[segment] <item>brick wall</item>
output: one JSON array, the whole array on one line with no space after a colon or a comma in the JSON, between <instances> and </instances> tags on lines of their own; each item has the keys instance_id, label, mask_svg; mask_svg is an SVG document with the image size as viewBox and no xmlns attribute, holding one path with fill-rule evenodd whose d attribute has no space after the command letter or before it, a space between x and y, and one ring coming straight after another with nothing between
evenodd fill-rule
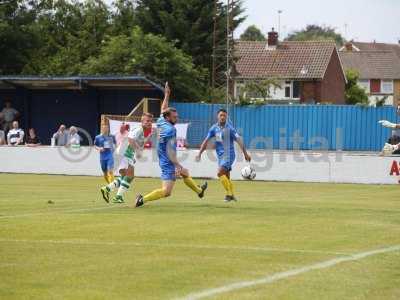
<instances>
[{"instance_id":1,"label":"brick wall","mask_svg":"<svg viewBox=\"0 0 400 300\"><path fill-rule=\"evenodd\" d=\"M400 79L398 80L394 80L394 96L393 103L395 106L400 105Z\"/></svg>"},{"instance_id":2,"label":"brick wall","mask_svg":"<svg viewBox=\"0 0 400 300\"><path fill-rule=\"evenodd\" d=\"M345 79L337 51L334 51L332 54L331 59L329 63L322 82L321 89L321 102L328 102L336 104L345 104Z\"/></svg>"},{"instance_id":3,"label":"brick wall","mask_svg":"<svg viewBox=\"0 0 400 300\"><path fill-rule=\"evenodd\" d=\"M302 103L308 103L312 101L316 103L321 101L321 82L317 81L303 81L305 82L301 82L301 87L300 85L301 93L300 91L301 96L300 99Z\"/></svg>"}]
</instances>

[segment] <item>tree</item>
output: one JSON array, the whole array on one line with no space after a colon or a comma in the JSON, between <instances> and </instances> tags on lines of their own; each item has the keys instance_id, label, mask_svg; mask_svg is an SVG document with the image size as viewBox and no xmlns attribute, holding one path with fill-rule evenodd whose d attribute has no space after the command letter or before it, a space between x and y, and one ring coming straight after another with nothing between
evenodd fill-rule
<instances>
[{"instance_id":1,"label":"tree","mask_svg":"<svg viewBox=\"0 0 400 300\"><path fill-rule=\"evenodd\" d=\"M246 29L240 37L240 40L245 41L265 41L266 39L264 35L259 28L258 29L255 25L251 25Z\"/></svg>"},{"instance_id":2,"label":"tree","mask_svg":"<svg viewBox=\"0 0 400 300\"><path fill-rule=\"evenodd\" d=\"M81 68L81 73L86 74L144 74L161 81L169 81L174 88L174 98L180 100L184 99L189 100L200 100L204 94L205 86L205 70L194 65L191 58L181 50L176 48L173 43L167 41L165 37L149 34L145 34L139 27L135 27L129 36L123 35L112 37L104 42L99 55L91 57Z\"/></svg>"},{"instance_id":3,"label":"tree","mask_svg":"<svg viewBox=\"0 0 400 300\"><path fill-rule=\"evenodd\" d=\"M109 17L110 13L106 4L101 0L89 0L82 2L75 0L61 0L57 1L45 0L39 3L39 10L36 21L32 26L39 36L39 47L30 50L31 57L28 63L23 67L22 74L61 75L75 75L79 74L80 65L90 57L98 53L103 40L109 29Z\"/></svg>"},{"instance_id":4,"label":"tree","mask_svg":"<svg viewBox=\"0 0 400 300\"><path fill-rule=\"evenodd\" d=\"M12 0L0 4L0 74L19 74L30 58L30 50L38 46L38 37L36 33L30 25L33 23L36 17L36 10L29 8L34 5L34 1Z\"/></svg>"},{"instance_id":5,"label":"tree","mask_svg":"<svg viewBox=\"0 0 400 300\"><path fill-rule=\"evenodd\" d=\"M356 105L354 104L368 105L369 103L368 95L366 93L365 89L359 86L357 82L358 82L359 74L356 70L351 70L351 69L346 71L346 75L347 81L345 89L345 96L346 102L347 104Z\"/></svg>"},{"instance_id":6,"label":"tree","mask_svg":"<svg viewBox=\"0 0 400 300\"><path fill-rule=\"evenodd\" d=\"M191 55L195 64L211 70L211 63L213 47L214 19L216 16L217 24L216 32L218 41L222 41L226 39L226 6L223 1L209 0L138 0L137 13L137 19L138 25L142 28L145 33L151 33L165 36L168 41L174 42L177 47L181 49L187 54ZM234 1L232 27L235 28L245 19L241 16L243 12L242 1Z\"/></svg>"},{"instance_id":7,"label":"tree","mask_svg":"<svg viewBox=\"0 0 400 300\"><path fill-rule=\"evenodd\" d=\"M136 25L136 0L117 0L112 3L114 9L112 11L111 17L112 35L118 35L125 34L129 35L131 31Z\"/></svg>"},{"instance_id":8,"label":"tree","mask_svg":"<svg viewBox=\"0 0 400 300\"><path fill-rule=\"evenodd\" d=\"M0 74L53 75L77 75L92 72L99 74L132 74L140 72L160 80L169 80L174 86L177 98L199 99L207 96L206 87L210 75L213 49L214 33L217 40L225 46L226 32L227 6L223 0L113 0L110 8L104 0L10 0L0 4ZM242 16L242 0L232 0L231 28L235 28L244 20ZM217 65L221 66L226 62L224 49L216 55L219 60ZM218 74L225 74L226 68ZM214 23L218 29L214 32Z\"/></svg>"},{"instance_id":9,"label":"tree","mask_svg":"<svg viewBox=\"0 0 400 300\"><path fill-rule=\"evenodd\" d=\"M246 82L242 90L242 92L239 96L239 100L240 104L244 105L253 104L265 104L271 97L271 93L277 89L281 88L279 81L274 78L268 78L270 79L258 80L253 80Z\"/></svg>"},{"instance_id":10,"label":"tree","mask_svg":"<svg viewBox=\"0 0 400 300\"><path fill-rule=\"evenodd\" d=\"M311 25L307 25L306 28L299 31L295 31L289 34L285 40L292 41L304 41L327 40L331 40L335 41L337 45L343 45L345 40L340 34L336 32L334 28L327 26Z\"/></svg>"}]
</instances>

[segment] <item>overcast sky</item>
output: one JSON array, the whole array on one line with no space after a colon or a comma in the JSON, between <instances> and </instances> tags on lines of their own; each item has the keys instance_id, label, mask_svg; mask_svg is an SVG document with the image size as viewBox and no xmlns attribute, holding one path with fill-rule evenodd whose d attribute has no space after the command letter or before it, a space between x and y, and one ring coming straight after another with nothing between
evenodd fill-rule
<instances>
[{"instance_id":1,"label":"overcast sky","mask_svg":"<svg viewBox=\"0 0 400 300\"><path fill-rule=\"evenodd\" d=\"M374 40L378 42L397 43L400 38L400 0L244 0L244 4L246 8L247 19L240 27L235 34L238 37L248 26L253 24L260 28L264 33L268 32L272 27L278 28L278 10L282 10L281 19L281 35L286 36L290 31L302 29L308 24L328 25L333 27L344 36L347 40L353 39L359 41L370 42ZM114 0L105 0L109 4ZM347 31L345 28L347 23Z\"/></svg>"},{"instance_id":2,"label":"overcast sky","mask_svg":"<svg viewBox=\"0 0 400 300\"><path fill-rule=\"evenodd\" d=\"M273 27L278 28L278 10L282 10L281 19L281 35L285 35L289 32L303 28L308 24L328 25L334 27L339 32L344 35L346 39L351 39L369 42L375 40L379 42L396 43L400 38L400 0L336 0L332 1L320 0L244 0L246 11L247 19L237 31L235 35L239 36L247 26L254 24L260 28L264 33L269 31ZM345 24L347 24L347 30L345 30Z\"/></svg>"}]
</instances>

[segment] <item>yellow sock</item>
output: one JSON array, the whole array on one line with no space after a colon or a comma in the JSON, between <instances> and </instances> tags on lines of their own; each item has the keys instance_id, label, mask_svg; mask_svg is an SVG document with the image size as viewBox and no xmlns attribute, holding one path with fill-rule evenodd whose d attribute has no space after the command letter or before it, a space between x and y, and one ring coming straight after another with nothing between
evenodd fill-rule
<instances>
[{"instance_id":1,"label":"yellow sock","mask_svg":"<svg viewBox=\"0 0 400 300\"><path fill-rule=\"evenodd\" d=\"M109 181L109 176L106 172L103 176L105 180L107 183L107 184L111 183Z\"/></svg>"},{"instance_id":2,"label":"yellow sock","mask_svg":"<svg viewBox=\"0 0 400 300\"><path fill-rule=\"evenodd\" d=\"M219 177L220 180L222 184L225 189L228 196L233 196L232 191L231 185L231 181L229 179L226 175L223 175Z\"/></svg>"},{"instance_id":3,"label":"yellow sock","mask_svg":"<svg viewBox=\"0 0 400 300\"><path fill-rule=\"evenodd\" d=\"M110 183L114 181L114 176L112 172L109 172L108 175L108 183Z\"/></svg>"},{"instance_id":4,"label":"yellow sock","mask_svg":"<svg viewBox=\"0 0 400 300\"><path fill-rule=\"evenodd\" d=\"M202 191L201 189L195 182L191 177L186 177L184 178L183 179L183 180L186 185L187 186L191 189L198 194Z\"/></svg>"},{"instance_id":5,"label":"yellow sock","mask_svg":"<svg viewBox=\"0 0 400 300\"><path fill-rule=\"evenodd\" d=\"M232 195L233 197L234 193L233 183L231 179L227 179L229 180L229 191L230 195Z\"/></svg>"},{"instance_id":6,"label":"yellow sock","mask_svg":"<svg viewBox=\"0 0 400 300\"><path fill-rule=\"evenodd\" d=\"M164 191L163 189L156 189L143 197L143 201L145 202L154 201L163 198L165 196Z\"/></svg>"}]
</instances>

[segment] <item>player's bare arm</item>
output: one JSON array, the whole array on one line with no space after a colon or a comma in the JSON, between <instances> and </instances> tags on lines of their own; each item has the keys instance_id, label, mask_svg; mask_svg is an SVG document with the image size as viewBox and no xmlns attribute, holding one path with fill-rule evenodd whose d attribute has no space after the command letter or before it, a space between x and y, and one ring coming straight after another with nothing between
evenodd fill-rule
<instances>
[{"instance_id":1,"label":"player's bare arm","mask_svg":"<svg viewBox=\"0 0 400 300\"><path fill-rule=\"evenodd\" d=\"M177 157L177 153L174 151L169 151L172 153L169 153L169 157L171 161L174 165L178 173L185 172L186 170L179 162Z\"/></svg>"},{"instance_id":2,"label":"player's bare arm","mask_svg":"<svg viewBox=\"0 0 400 300\"><path fill-rule=\"evenodd\" d=\"M166 82L164 90L164 98L161 107L161 113L165 112L169 106L169 100L171 91L169 86L168 82Z\"/></svg>"},{"instance_id":3,"label":"player's bare arm","mask_svg":"<svg viewBox=\"0 0 400 300\"><path fill-rule=\"evenodd\" d=\"M94 147L97 151L102 152L105 150L104 147L102 147L94 146Z\"/></svg>"},{"instance_id":4,"label":"player's bare arm","mask_svg":"<svg viewBox=\"0 0 400 300\"><path fill-rule=\"evenodd\" d=\"M142 148L138 142L134 139L132 138L128 138L128 142L130 146L134 149L137 156L139 157L141 154Z\"/></svg>"},{"instance_id":5,"label":"player's bare arm","mask_svg":"<svg viewBox=\"0 0 400 300\"><path fill-rule=\"evenodd\" d=\"M200 161L201 159L202 153L206 150L208 143L208 139L206 138L202 143L200 147L199 151L195 159L197 160L195 161Z\"/></svg>"},{"instance_id":6,"label":"player's bare arm","mask_svg":"<svg viewBox=\"0 0 400 300\"><path fill-rule=\"evenodd\" d=\"M251 161L251 157L247 151L246 147L245 146L242 138L240 137L238 137L236 141L244 155L246 161L249 162Z\"/></svg>"}]
</instances>

